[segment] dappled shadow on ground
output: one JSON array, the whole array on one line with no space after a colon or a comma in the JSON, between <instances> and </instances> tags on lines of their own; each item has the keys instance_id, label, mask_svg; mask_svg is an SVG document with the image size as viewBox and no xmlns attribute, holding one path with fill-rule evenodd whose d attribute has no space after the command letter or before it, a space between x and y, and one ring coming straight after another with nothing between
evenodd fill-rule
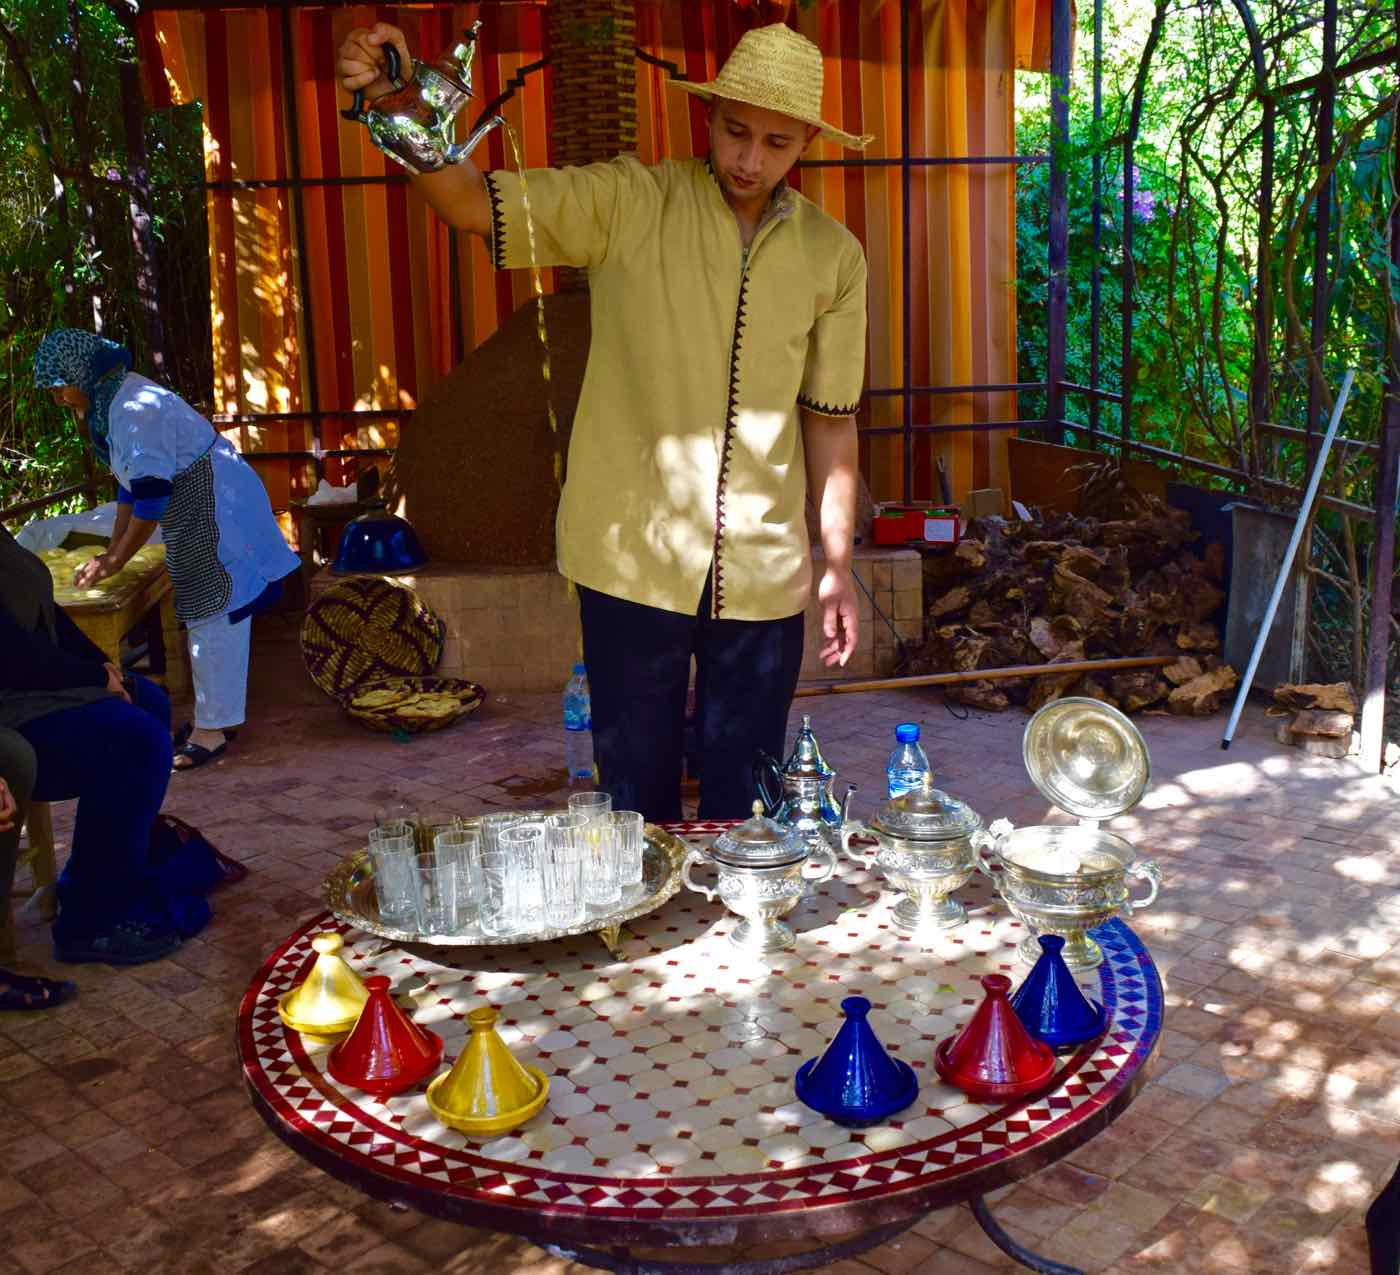
<instances>
[{"instance_id":1,"label":"dappled shadow on ground","mask_svg":"<svg viewBox=\"0 0 1400 1275\"><path fill-rule=\"evenodd\" d=\"M466 813L502 806L547 804L561 793L562 735L556 696L496 696L481 713L444 732L404 742L366 732L341 714L302 673L293 625L274 616L261 624L254 652L249 726L221 762L173 780L167 805L253 869L248 881L215 897L216 921L169 960L127 971L76 966L80 998L50 1015L0 1016L0 1235L25 1271L102 1268L115 1271L561 1271L565 1264L522 1242L390 1210L312 1169L274 1139L248 1105L233 1056L232 1019L252 972L301 919L320 909L319 882L389 800ZM1151 1083L1117 1124L1057 1165L992 1197L1008 1230L1046 1255L1097 1272L1355 1272L1366 1268L1362 1213L1400 1157L1400 910L1400 806L1393 783L1275 745L1268 721L1251 710L1230 752L1218 748L1223 720L1137 719L1152 752L1154 780L1141 807L1110 825L1164 869L1162 898L1132 922L1164 973L1169 1017ZM895 722L919 719L940 784L984 816L1031 824L1057 818L1028 782L1020 757L1021 713L952 718L935 693L909 691L801 700L840 784L857 783L856 812L875 811ZM914 1232L862 1259L878 1269L1012 1270L962 1208L931 1215ZM25 957L47 963L45 933L29 912L20 915ZM72 809L58 807L57 827L66 842Z\"/></svg>"}]
</instances>

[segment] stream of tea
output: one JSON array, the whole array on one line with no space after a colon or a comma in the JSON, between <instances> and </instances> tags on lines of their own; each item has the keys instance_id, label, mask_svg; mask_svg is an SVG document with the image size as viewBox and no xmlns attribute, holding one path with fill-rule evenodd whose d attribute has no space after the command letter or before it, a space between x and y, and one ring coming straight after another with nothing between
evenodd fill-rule
<instances>
[{"instance_id":1,"label":"stream of tea","mask_svg":"<svg viewBox=\"0 0 1400 1275\"><path fill-rule=\"evenodd\" d=\"M544 383L546 408L554 446L554 475L557 489L562 489L563 459L557 419L552 400L551 362L545 314L541 272L538 262L537 243L525 167L517 134L509 122L502 120L502 126L508 139L521 185L522 210L525 222L530 262L529 270L536 302L537 328L542 354L542 374Z\"/></svg>"}]
</instances>

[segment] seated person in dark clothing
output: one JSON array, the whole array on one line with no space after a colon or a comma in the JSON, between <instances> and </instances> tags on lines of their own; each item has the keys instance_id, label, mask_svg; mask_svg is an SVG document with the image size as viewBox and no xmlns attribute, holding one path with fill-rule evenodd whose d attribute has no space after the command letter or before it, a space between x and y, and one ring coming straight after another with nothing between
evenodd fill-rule
<instances>
[{"instance_id":1,"label":"seated person in dark clothing","mask_svg":"<svg viewBox=\"0 0 1400 1275\"><path fill-rule=\"evenodd\" d=\"M163 690L138 676L128 680L55 604L48 567L0 528L0 726L15 730L28 742L38 762L32 797L40 801L79 800L70 856L58 883L59 915L53 926L55 956L59 961L137 964L163 957L180 946L182 925L149 857L152 823L163 801L171 770L170 704Z\"/></svg>"},{"instance_id":2,"label":"seated person in dark clothing","mask_svg":"<svg viewBox=\"0 0 1400 1275\"><path fill-rule=\"evenodd\" d=\"M21 827L25 819L38 765L32 748L18 732L0 726L0 891L0 907L8 897L14 875ZM50 1008L70 999L76 990L74 983L24 975L0 967L0 1012Z\"/></svg>"}]
</instances>

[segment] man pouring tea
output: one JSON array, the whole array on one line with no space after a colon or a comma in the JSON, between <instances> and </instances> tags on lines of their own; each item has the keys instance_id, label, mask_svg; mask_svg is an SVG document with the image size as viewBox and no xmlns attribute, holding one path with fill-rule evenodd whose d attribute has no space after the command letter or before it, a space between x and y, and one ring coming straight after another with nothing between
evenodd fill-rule
<instances>
[{"instance_id":1,"label":"man pouring tea","mask_svg":"<svg viewBox=\"0 0 1400 1275\"><path fill-rule=\"evenodd\" d=\"M619 808L638 809L653 821L679 819L685 707L692 655L696 666L701 819L743 818L754 799L751 764L759 750L780 756L803 653L803 624L813 568L804 507L809 496L818 514L823 560L819 585L825 663L844 666L857 646L857 605L851 567L858 468L855 414L864 380L867 267L857 238L786 183L791 168L818 134L856 149L872 139L844 133L821 120L823 62L817 46L781 23L748 31L711 83L671 82L708 104L709 156L644 165L631 156L585 166L482 174L467 158L412 177L415 185L445 223L485 238L497 269L532 265L525 202L533 221L535 264L587 268L591 295L591 344L572 434L556 529L558 570L577 585L600 782ZM350 32L338 51L340 84L371 102L391 91L384 46L396 48L406 78L413 62L401 30L383 23Z\"/></svg>"}]
</instances>

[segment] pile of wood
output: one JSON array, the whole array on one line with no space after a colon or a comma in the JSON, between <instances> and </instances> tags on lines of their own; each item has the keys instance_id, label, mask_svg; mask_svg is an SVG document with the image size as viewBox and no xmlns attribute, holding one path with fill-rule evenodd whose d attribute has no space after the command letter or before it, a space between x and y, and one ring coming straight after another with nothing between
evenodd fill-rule
<instances>
[{"instance_id":1,"label":"pile of wood","mask_svg":"<svg viewBox=\"0 0 1400 1275\"><path fill-rule=\"evenodd\" d=\"M1044 663L1046 673L1018 681L981 680L947 688L949 696L971 706L998 711L1016 703L1034 710L1063 695L1091 696L1129 712L1152 709L1203 716L1218 710L1237 683L1236 673L1220 659L1221 633L1211 619L1223 601L1223 548L1213 543L1199 556L1190 548L1197 538L1188 515L1107 477L1088 483L1080 515L1046 513L1033 522L990 517L971 521L957 550L925 558L926 643L914 658L912 672L968 671ZM1054 672L1054 665L1094 659L1157 655L1171 658L1165 667L1101 673Z\"/></svg>"},{"instance_id":2,"label":"pile of wood","mask_svg":"<svg viewBox=\"0 0 1400 1275\"><path fill-rule=\"evenodd\" d=\"M1271 715L1284 717L1276 731L1278 742L1301 748L1309 754L1334 758L1344 757L1358 750L1359 738L1354 731L1357 707L1352 688L1346 683L1327 684L1286 684L1278 686L1273 693L1275 704L1269 711Z\"/></svg>"}]
</instances>

